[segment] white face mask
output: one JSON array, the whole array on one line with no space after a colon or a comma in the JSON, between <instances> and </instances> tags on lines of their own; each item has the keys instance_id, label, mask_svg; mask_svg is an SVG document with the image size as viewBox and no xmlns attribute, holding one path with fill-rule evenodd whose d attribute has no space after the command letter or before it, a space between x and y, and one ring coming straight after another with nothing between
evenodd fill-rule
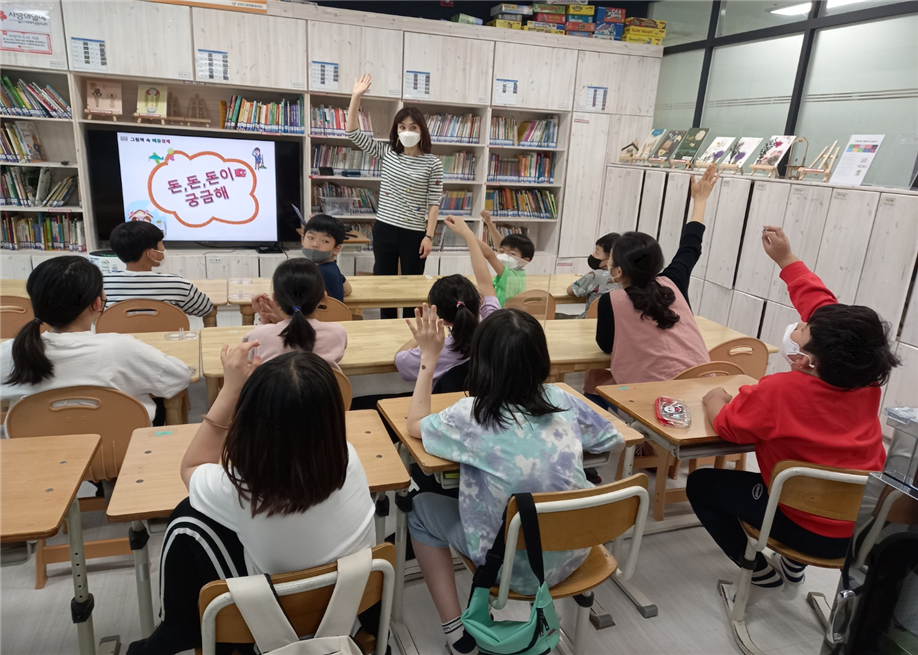
<instances>
[{"instance_id":1,"label":"white face mask","mask_svg":"<svg viewBox=\"0 0 918 655\"><path fill-rule=\"evenodd\" d=\"M496 256L500 262L512 270L523 270L529 262L506 253L500 253Z\"/></svg>"},{"instance_id":2,"label":"white face mask","mask_svg":"<svg viewBox=\"0 0 918 655\"><path fill-rule=\"evenodd\" d=\"M787 326L780 349L780 353L785 360L791 365L795 363L790 357L800 355L807 358L809 368L815 368L811 361L810 357L805 353L801 352L799 345L791 338L792 333L797 329L798 323L792 323Z\"/></svg>"},{"instance_id":3,"label":"white face mask","mask_svg":"<svg viewBox=\"0 0 918 655\"><path fill-rule=\"evenodd\" d=\"M402 145L409 148L415 146L421 141L421 136L418 132L406 131L399 133L398 138Z\"/></svg>"},{"instance_id":4,"label":"white face mask","mask_svg":"<svg viewBox=\"0 0 918 655\"><path fill-rule=\"evenodd\" d=\"M163 263L166 257L166 250L165 247L162 251L154 249L153 248L153 252L155 252L161 255L160 259L156 260L159 264Z\"/></svg>"}]
</instances>

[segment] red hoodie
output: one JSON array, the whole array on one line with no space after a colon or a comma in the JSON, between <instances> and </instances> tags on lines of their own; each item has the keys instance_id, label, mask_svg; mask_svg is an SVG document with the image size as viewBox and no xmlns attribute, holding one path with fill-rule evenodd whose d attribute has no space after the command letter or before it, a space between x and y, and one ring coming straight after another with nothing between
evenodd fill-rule
<instances>
[{"instance_id":1,"label":"red hoodie","mask_svg":"<svg viewBox=\"0 0 918 655\"><path fill-rule=\"evenodd\" d=\"M762 476L769 486L773 467L781 460L798 460L826 466L874 471L881 470L886 457L878 415L882 390L877 386L846 390L828 384L817 377L796 371L764 376L755 386L742 386L737 395L716 417L713 426L718 435L729 442L753 444ZM784 268L780 275L787 285L790 298L805 322L819 306L837 303L836 298L804 263L798 261ZM850 537L853 532L853 523L822 518L781 505L782 512L800 526L816 534L834 538Z\"/></svg>"}]
</instances>

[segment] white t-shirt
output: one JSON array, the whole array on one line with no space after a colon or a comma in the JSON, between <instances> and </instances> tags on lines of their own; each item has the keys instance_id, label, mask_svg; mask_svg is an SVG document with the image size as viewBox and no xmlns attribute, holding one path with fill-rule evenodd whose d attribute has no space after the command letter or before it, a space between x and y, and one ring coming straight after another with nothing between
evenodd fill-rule
<instances>
[{"instance_id":1,"label":"white t-shirt","mask_svg":"<svg viewBox=\"0 0 918 655\"><path fill-rule=\"evenodd\" d=\"M41 335L47 357L54 364L53 376L36 385L13 385L5 383L12 371L12 340L0 344L0 366L2 373L0 384L0 399L16 402L23 397L49 390L78 385L88 385L113 388L138 399L147 409L152 421L156 409L150 395L170 399L190 385L191 371L181 360L164 354L159 350L128 335L115 333L97 334L87 331L68 333L45 332Z\"/></svg>"},{"instance_id":2,"label":"white t-shirt","mask_svg":"<svg viewBox=\"0 0 918 655\"><path fill-rule=\"evenodd\" d=\"M348 443L348 464L345 483L326 500L301 513L269 516L264 512L252 517L249 503L240 499L221 464L204 464L197 467L190 478L189 494L191 506L236 533L243 546L248 574L273 574L300 570L322 565L376 544L373 521L375 508L370 495L366 476L355 449Z\"/></svg>"}]
</instances>

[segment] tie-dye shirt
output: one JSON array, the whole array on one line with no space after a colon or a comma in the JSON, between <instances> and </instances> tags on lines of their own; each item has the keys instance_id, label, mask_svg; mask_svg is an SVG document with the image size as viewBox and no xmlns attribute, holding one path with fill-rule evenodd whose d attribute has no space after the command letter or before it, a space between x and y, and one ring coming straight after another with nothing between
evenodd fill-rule
<instances>
[{"instance_id":1,"label":"tie-dye shirt","mask_svg":"<svg viewBox=\"0 0 918 655\"><path fill-rule=\"evenodd\" d=\"M539 417L514 412L507 428L478 425L473 416L473 398L465 398L439 413L424 418L421 423L422 440L426 451L434 455L460 463L459 509L469 555L477 566L483 563L501 525L503 512L512 493L562 491L589 488L593 486L586 478L583 469L583 451L602 452L614 450L613 459L624 447L623 437L614 426L583 402L553 385L545 385L545 396L550 403L563 411ZM551 586L567 578L586 559L587 549L572 551L546 552L544 558L546 579ZM514 563L511 588L520 593L533 595L539 586L523 553L517 553Z\"/></svg>"}]
</instances>

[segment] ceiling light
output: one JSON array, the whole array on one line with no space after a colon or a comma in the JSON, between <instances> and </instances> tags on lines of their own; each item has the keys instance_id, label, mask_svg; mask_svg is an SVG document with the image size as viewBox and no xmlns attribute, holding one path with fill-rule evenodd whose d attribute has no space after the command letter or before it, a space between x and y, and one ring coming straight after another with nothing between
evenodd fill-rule
<instances>
[{"instance_id":1,"label":"ceiling light","mask_svg":"<svg viewBox=\"0 0 918 655\"><path fill-rule=\"evenodd\" d=\"M808 15L812 7L812 3L808 2L802 4L785 7L773 10L769 13L788 16L803 15ZM857 0L848 0L852 2Z\"/></svg>"}]
</instances>

